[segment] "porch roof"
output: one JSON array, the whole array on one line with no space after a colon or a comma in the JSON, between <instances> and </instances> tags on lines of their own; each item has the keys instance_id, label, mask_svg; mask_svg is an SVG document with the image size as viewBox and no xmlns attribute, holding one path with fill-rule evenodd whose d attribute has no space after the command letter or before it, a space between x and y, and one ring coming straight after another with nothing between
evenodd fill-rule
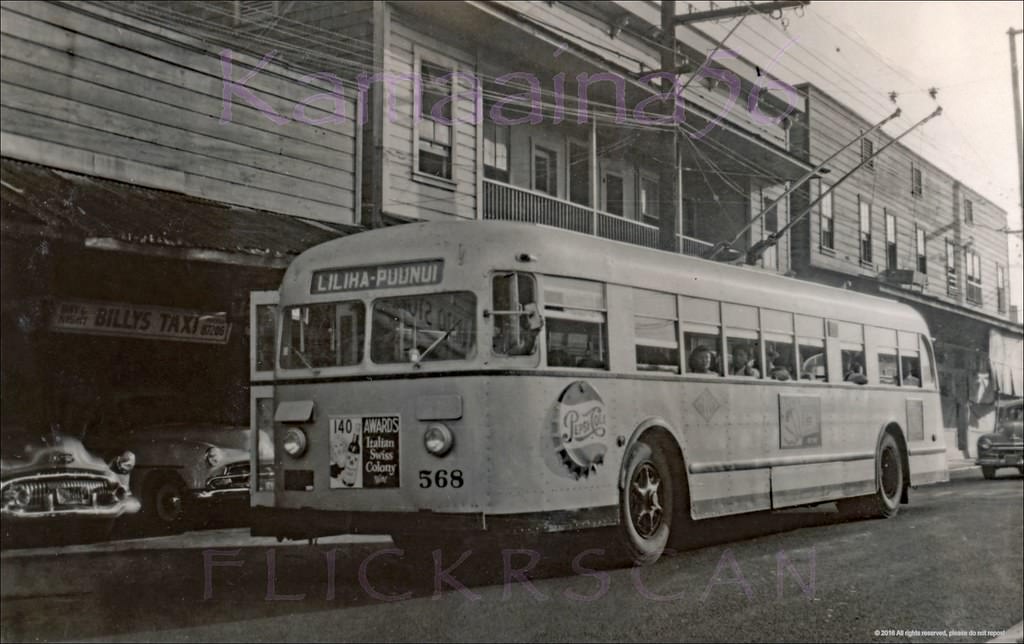
<instances>
[{"instance_id":1,"label":"porch roof","mask_svg":"<svg viewBox=\"0 0 1024 644\"><path fill-rule=\"evenodd\" d=\"M278 268L286 267L292 257L317 244L361 230L354 226L316 221L210 201L182 194L152 189L4 158L0 162L0 205L2 209L0 224L4 237L43 238L82 244L86 247L161 256Z\"/></svg>"}]
</instances>

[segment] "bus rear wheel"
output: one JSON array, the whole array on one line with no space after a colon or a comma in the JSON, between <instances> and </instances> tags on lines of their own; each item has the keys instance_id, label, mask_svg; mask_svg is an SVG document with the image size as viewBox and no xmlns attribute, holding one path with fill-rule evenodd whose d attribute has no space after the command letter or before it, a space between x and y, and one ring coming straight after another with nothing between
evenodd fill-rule
<instances>
[{"instance_id":1,"label":"bus rear wheel","mask_svg":"<svg viewBox=\"0 0 1024 644\"><path fill-rule=\"evenodd\" d=\"M886 432L880 441L875 459L875 477L877 484L875 494L839 501L838 506L841 512L854 518L889 518L895 516L898 512L905 482L902 453L898 443L892 434Z\"/></svg>"},{"instance_id":2,"label":"bus rear wheel","mask_svg":"<svg viewBox=\"0 0 1024 644\"><path fill-rule=\"evenodd\" d=\"M624 549L624 556L634 565L649 565L658 560L668 544L674 514L675 490L670 463L663 450L655 443L641 440L632 448L627 459L625 478L625 486L620 495L620 541Z\"/></svg>"}]
</instances>

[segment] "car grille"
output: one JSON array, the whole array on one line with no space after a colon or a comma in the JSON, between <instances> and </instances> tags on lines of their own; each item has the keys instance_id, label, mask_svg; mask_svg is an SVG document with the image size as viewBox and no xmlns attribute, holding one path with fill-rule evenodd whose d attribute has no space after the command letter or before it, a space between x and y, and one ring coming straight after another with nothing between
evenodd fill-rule
<instances>
[{"instance_id":1,"label":"car grille","mask_svg":"<svg viewBox=\"0 0 1024 644\"><path fill-rule=\"evenodd\" d=\"M241 462L227 465L221 474L210 478L207 482L207 489L214 490L248 489L250 476L250 464L247 462Z\"/></svg>"},{"instance_id":2,"label":"car grille","mask_svg":"<svg viewBox=\"0 0 1024 644\"><path fill-rule=\"evenodd\" d=\"M22 482L18 485L28 491L28 503L21 509L28 512L47 511L88 507L101 507L117 504L117 498L108 481L95 479L56 479L54 480L33 480Z\"/></svg>"}]
</instances>

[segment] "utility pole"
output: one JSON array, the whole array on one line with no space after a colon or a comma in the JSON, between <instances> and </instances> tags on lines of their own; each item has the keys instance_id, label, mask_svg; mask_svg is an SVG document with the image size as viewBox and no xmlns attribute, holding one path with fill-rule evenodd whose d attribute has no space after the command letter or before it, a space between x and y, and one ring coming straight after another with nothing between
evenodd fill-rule
<instances>
[{"instance_id":1,"label":"utility pole","mask_svg":"<svg viewBox=\"0 0 1024 644\"><path fill-rule=\"evenodd\" d=\"M1021 202L1021 207L1024 208L1024 164L1024 134L1022 134L1022 117L1020 93L1020 86L1018 78L1020 74L1017 60L1015 36L1022 34L1024 30L1016 30L1011 27L1007 32L1009 42L1011 62L1012 88L1013 92L1017 153L1019 189L1019 195Z\"/></svg>"},{"instance_id":2,"label":"utility pole","mask_svg":"<svg viewBox=\"0 0 1024 644\"><path fill-rule=\"evenodd\" d=\"M676 0L661 0L661 70L678 74L675 31L677 26L711 20L742 16L751 13L771 13L810 4L810 0L783 0L763 2L698 12L693 11L676 16ZM659 181L659 248L677 252L677 236L680 232L682 186L678 140L678 127L674 127L666 145L671 145L671 153L666 155L670 162L662 164ZM661 84L663 95L672 95L670 113L674 119L677 99L675 83L663 77ZM662 211L670 209L670 213Z\"/></svg>"},{"instance_id":3,"label":"utility pole","mask_svg":"<svg viewBox=\"0 0 1024 644\"><path fill-rule=\"evenodd\" d=\"M659 218L659 249L678 252L678 236L681 219L680 215L681 199L678 138L677 127L673 127L671 135L667 136L663 153L666 159L661 165L659 180L658 210ZM675 0L661 0L661 29L662 33L661 68L666 71L675 70L677 65L676 56L675 20L676 4ZM674 124L677 99L675 92L675 81L664 77L661 84L663 95L671 95L672 99L668 109Z\"/></svg>"}]
</instances>

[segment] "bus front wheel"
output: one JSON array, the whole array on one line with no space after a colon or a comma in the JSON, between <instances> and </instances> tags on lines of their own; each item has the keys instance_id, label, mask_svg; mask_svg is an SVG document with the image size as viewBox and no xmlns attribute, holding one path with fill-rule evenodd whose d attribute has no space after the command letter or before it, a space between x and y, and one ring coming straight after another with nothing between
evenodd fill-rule
<instances>
[{"instance_id":1,"label":"bus front wheel","mask_svg":"<svg viewBox=\"0 0 1024 644\"><path fill-rule=\"evenodd\" d=\"M631 450L627 459L625 478L625 486L620 495L620 539L628 559L635 565L646 565L654 563L665 550L671 531L674 508L674 487L670 464L664 452L657 444L639 441Z\"/></svg>"},{"instance_id":2,"label":"bus front wheel","mask_svg":"<svg viewBox=\"0 0 1024 644\"><path fill-rule=\"evenodd\" d=\"M875 461L876 490L874 494L840 501L838 505L841 512L854 518L887 518L895 516L898 512L905 482L902 453L899 445L893 434L885 433L879 443Z\"/></svg>"}]
</instances>

